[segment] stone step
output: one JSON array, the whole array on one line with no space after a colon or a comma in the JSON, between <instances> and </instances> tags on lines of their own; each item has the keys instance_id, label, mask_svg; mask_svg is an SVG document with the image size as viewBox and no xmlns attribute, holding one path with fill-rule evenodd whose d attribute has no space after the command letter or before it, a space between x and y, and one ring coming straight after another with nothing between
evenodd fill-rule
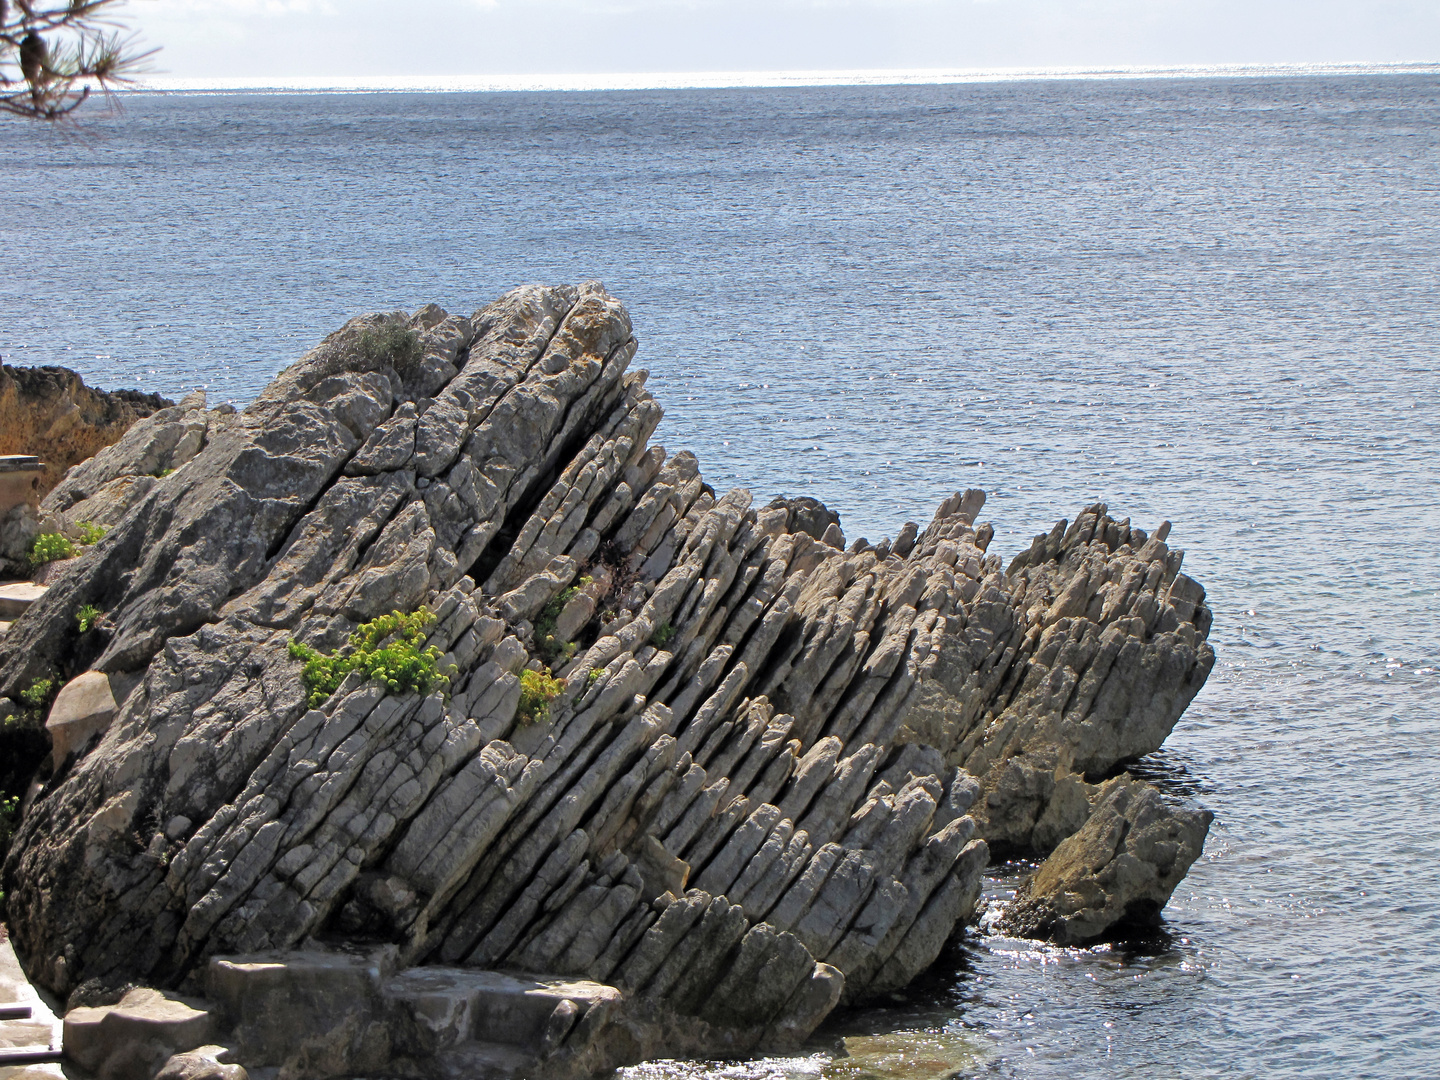
<instances>
[{"instance_id":1,"label":"stone step","mask_svg":"<svg viewBox=\"0 0 1440 1080\"><path fill-rule=\"evenodd\" d=\"M0 933L0 1002L6 1003L3 1012L4 1022L0 1022L0 1080L65 1080L58 1059L61 1034L59 1021L25 976L18 963L9 940Z\"/></svg>"},{"instance_id":2,"label":"stone step","mask_svg":"<svg viewBox=\"0 0 1440 1080\"><path fill-rule=\"evenodd\" d=\"M386 981L383 992L388 1009L415 1044L412 1051L430 1053L472 1040L508 1045L539 1055L553 1051L588 1010L600 1002L622 998L619 989L591 981L560 977L457 968L425 967L404 971Z\"/></svg>"},{"instance_id":3,"label":"stone step","mask_svg":"<svg viewBox=\"0 0 1440 1080\"><path fill-rule=\"evenodd\" d=\"M443 1080L527 1080L535 1075L535 1069L539 1062L537 1057L511 1045L476 1040L459 1044L437 1055L429 1070L430 1074Z\"/></svg>"},{"instance_id":4,"label":"stone step","mask_svg":"<svg viewBox=\"0 0 1440 1080\"><path fill-rule=\"evenodd\" d=\"M26 581L11 581L0 585L0 619L14 619L24 614L33 603L45 594L47 587Z\"/></svg>"}]
</instances>

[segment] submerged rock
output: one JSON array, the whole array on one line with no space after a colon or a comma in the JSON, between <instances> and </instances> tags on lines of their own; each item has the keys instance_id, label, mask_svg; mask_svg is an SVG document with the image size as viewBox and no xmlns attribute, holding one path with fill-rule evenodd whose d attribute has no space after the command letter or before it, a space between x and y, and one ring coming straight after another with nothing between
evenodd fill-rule
<instances>
[{"instance_id":1,"label":"submerged rock","mask_svg":"<svg viewBox=\"0 0 1440 1080\"><path fill-rule=\"evenodd\" d=\"M956 493L924 530L908 526L895 543L846 551L838 520L800 499L754 510L748 492L710 490L694 457L648 444L662 412L629 364L637 346L625 310L598 286L518 289L466 319L435 309L354 320L280 375L245 411L207 410L197 397L142 421L53 492L49 510L114 522L107 536L65 567L0 642L0 708L38 680L98 672L125 689L110 727L51 778L21 824L3 874L14 944L33 980L62 996L135 982L198 990L218 957L294 952L318 938L390 942L396 972L417 966L538 972L611 988L623 1004L562 1010L530 1049L552 1074L601 1069L660 1053L736 1053L798 1045L836 1004L907 984L973 916L991 828L1007 842L1032 837L1061 777L1141 751L1174 721L1209 669L1208 612L1169 554L1095 510L1007 576L974 521L983 493ZM425 605L435 616L426 633L450 675L446 693L392 693L354 673L313 709L290 643L331 651L367 620ZM399 1050L378 1049L360 1028L311 1049L273 1049L298 1076L353 1072ZM74 615L86 603L106 613L94 632L77 636ZM1012 761L1024 771L1017 800L1002 783Z\"/></svg>"},{"instance_id":2,"label":"submerged rock","mask_svg":"<svg viewBox=\"0 0 1440 1080\"><path fill-rule=\"evenodd\" d=\"M1176 886L1199 856L1213 815L1209 811L1191 810L1166 801L1155 788L1126 774L1106 782L1096 794L1094 811L1080 830L1064 840L1021 888L997 925L1002 932L1029 937L1044 937L1062 944L1083 944L1119 928L1153 927Z\"/></svg>"},{"instance_id":3,"label":"submerged rock","mask_svg":"<svg viewBox=\"0 0 1440 1080\"><path fill-rule=\"evenodd\" d=\"M905 1031L876 1035L846 1037L843 1041L844 1054L826 1065L821 1075L824 1080L948 1080L972 1073L986 1062L986 1048L971 1034L943 1031Z\"/></svg>"}]
</instances>

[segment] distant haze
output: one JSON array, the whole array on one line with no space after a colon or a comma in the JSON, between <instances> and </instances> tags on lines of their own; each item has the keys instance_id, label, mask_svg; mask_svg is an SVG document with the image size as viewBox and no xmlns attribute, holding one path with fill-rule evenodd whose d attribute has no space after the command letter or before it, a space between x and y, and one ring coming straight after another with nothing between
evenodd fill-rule
<instances>
[{"instance_id":1,"label":"distant haze","mask_svg":"<svg viewBox=\"0 0 1440 1080\"><path fill-rule=\"evenodd\" d=\"M122 14L148 45L161 47L156 74L175 79L379 78L413 76L510 76L548 73L691 72L1132 67L1360 63L1419 63L1440 61L1440 2L1433 0L531 0L149 0L126 5Z\"/></svg>"}]
</instances>

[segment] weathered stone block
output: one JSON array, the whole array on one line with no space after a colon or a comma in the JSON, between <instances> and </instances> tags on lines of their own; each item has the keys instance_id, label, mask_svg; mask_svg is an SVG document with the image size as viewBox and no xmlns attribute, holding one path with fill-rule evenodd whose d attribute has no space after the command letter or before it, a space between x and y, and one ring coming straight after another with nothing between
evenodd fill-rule
<instances>
[{"instance_id":1,"label":"weathered stone block","mask_svg":"<svg viewBox=\"0 0 1440 1080\"><path fill-rule=\"evenodd\" d=\"M71 753L84 746L92 736L107 730L117 714L118 708L109 677L102 672L90 671L74 678L62 688L51 707L45 726L52 738L52 759L57 769Z\"/></svg>"},{"instance_id":2,"label":"weathered stone block","mask_svg":"<svg viewBox=\"0 0 1440 1080\"><path fill-rule=\"evenodd\" d=\"M117 1005L70 1010L63 1020L63 1044L66 1055L101 1080L151 1080L157 1068L174 1054L206 1045L213 1038L214 1022L210 1012L198 1002L144 987L129 991Z\"/></svg>"}]
</instances>

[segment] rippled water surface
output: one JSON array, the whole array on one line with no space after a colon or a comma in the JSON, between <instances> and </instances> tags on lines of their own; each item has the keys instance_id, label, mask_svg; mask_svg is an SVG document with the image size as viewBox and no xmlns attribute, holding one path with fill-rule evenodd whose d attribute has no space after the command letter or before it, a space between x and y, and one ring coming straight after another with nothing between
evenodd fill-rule
<instances>
[{"instance_id":1,"label":"rippled water surface","mask_svg":"<svg viewBox=\"0 0 1440 1080\"><path fill-rule=\"evenodd\" d=\"M1166 517L1215 610L1216 671L1148 773L1217 812L1205 855L1176 893L1157 940L1081 952L975 933L903 1000L836 1020L805 1056L718 1065L649 1064L625 1073L633 1079L986 1075L1021 1077L1430 1077L1440 1059L1440 430L1440 78L1395 76L611 93L143 97L71 138L2 123L0 351L10 363L66 363L97 384L178 392L198 384L237 402L349 315L434 301L467 312L517 282L602 278L631 308L671 449L694 448L712 484L818 496L841 511L848 535L881 539L958 487L985 487L1001 553L1097 498L1149 529ZM927 1031L908 1059L876 1035ZM1002 903L1020 868L998 868L990 896Z\"/></svg>"}]
</instances>

